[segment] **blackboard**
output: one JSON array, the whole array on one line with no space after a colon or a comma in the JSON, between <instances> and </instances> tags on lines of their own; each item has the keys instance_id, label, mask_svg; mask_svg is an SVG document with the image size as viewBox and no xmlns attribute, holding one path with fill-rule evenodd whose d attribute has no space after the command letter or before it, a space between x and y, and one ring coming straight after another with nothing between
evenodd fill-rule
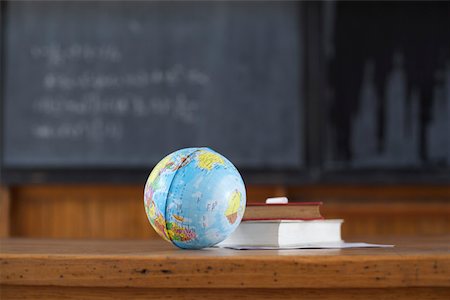
<instances>
[{"instance_id":1,"label":"blackboard","mask_svg":"<svg viewBox=\"0 0 450 300\"><path fill-rule=\"evenodd\" d=\"M142 182L150 169L166 154L183 147L208 146L223 154L236 164L247 182L257 183L306 184L329 183L450 184L450 6L445 2L410 3L394 2L293 2L288 1L212 2L183 1L177 2L105 1L65 2L2 2L1 33L1 151L0 172L7 183L40 182Z\"/></svg>"},{"instance_id":2,"label":"blackboard","mask_svg":"<svg viewBox=\"0 0 450 300\"><path fill-rule=\"evenodd\" d=\"M327 88L329 92L325 142L324 170L340 170L348 173L354 171L368 171L379 178L392 178L395 170L402 171L396 177L429 177L429 182L435 180L428 175L434 172L449 180L450 155L450 7L448 3L433 2L426 5L419 3L383 3L379 2L361 3L342 2L333 7L329 34L324 43L328 45L326 58L328 69Z\"/></svg>"},{"instance_id":3,"label":"blackboard","mask_svg":"<svg viewBox=\"0 0 450 300\"><path fill-rule=\"evenodd\" d=\"M303 117L303 34L299 16L300 8L297 3L281 2L246 3L242 2L94 2L65 2L9 2L4 10L4 30L3 167L8 168L150 168L165 155L177 149L192 146L208 146L225 155L239 167L246 169L299 169L304 164L302 135Z\"/></svg>"}]
</instances>

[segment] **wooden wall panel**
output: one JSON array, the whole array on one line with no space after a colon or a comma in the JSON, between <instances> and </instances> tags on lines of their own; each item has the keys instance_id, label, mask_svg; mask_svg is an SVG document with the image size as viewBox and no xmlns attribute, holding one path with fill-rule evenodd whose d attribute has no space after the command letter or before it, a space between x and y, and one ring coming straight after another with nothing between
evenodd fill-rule
<instances>
[{"instance_id":1,"label":"wooden wall panel","mask_svg":"<svg viewBox=\"0 0 450 300\"><path fill-rule=\"evenodd\" d=\"M297 201L323 201L322 213L327 218L339 218L344 219L343 232L344 237L388 235L415 235L450 234L450 186L360 186L330 185L328 186L316 186L292 187L288 189L289 199Z\"/></svg>"},{"instance_id":2,"label":"wooden wall panel","mask_svg":"<svg viewBox=\"0 0 450 300\"><path fill-rule=\"evenodd\" d=\"M31 186L12 189L12 235L16 236L37 237L52 237L59 238L63 237L86 238L144 238L156 235L146 218L143 205L142 188L134 186Z\"/></svg>"},{"instance_id":3,"label":"wooden wall panel","mask_svg":"<svg viewBox=\"0 0 450 300\"><path fill-rule=\"evenodd\" d=\"M450 234L450 202L416 203L401 202L393 203L359 203L342 201L339 203L329 203L324 205L322 210L323 214L326 218L339 218L344 219L343 232L343 237L358 237L384 235L411 235Z\"/></svg>"},{"instance_id":4,"label":"wooden wall panel","mask_svg":"<svg viewBox=\"0 0 450 300\"><path fill-rule=\"evenodd\" d=\"M391 185L369 185L365 186L359 185L311 185L313 186L290 187L286 190L291 200L300 201L327 201L325 202L342 201L375 202L379 203L382 202L417 201L421 203L428 201L450 201L450 186L444 185L437 186L427 185L407 185L403 186Z\"/></svg>"},{"instance_id":5,"label":"wooden wall panel","mask_svg":"<svg viewBox=\"0 0 450 300\"><path fill-rule=\"evenodd\" d=\"M3 237L8 237L10 234L10 195L8 187L0 186L0 237L5 238Z\"/></svg>"},{"instance_id":6,"label":"wooden wall panel","mask_svg":"<svg viewBox=\"0 0 450 300\"><path fill-rule=\"evenodd\" d=\"M147 219L143 204L143 186L100 186L96 185L86 186L79 186L68 185L64 186L26 186L11 188L13 198L11 216L11 232L13 236L23 237L84 238L149 238L157 236ZM249 187L247 198L262 201L273 194L280 195L279 187Z\"/></svg>"},{"instance_id":7,"label":"wooden wall panel","mask_svg":"<svg viewBox=\"0 0 450 300\"><path fill-rule=\"evenodd\" d=\"M12 236L25 237L78 238L153 238L157 237L147 220L144 210L142 186L84 185L67 185L63 186L24 186L10 188L11 207L10 230ZM287 188L276 186L248 186L248 202L262 202L266 197L287 195L291 200L312 201L324 201L322 212L326 218L341 218L345 220L343 234L346 239L357 236L436 234L450 233L450 188L445 186L437 187L384 187L318 186Z\"/></svg>"}]
</instances>

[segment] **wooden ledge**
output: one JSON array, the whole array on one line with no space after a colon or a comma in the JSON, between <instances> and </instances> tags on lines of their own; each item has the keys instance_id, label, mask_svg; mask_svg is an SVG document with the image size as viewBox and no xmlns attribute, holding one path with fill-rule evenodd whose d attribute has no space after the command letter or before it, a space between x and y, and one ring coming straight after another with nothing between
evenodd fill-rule
<instances>
[{"instance_id":1,"label":"wooden ledge","mask_svg":"<svg viewBox=\"0 0 450 300\"><path fill-rule=\"evenodd\" d=\"M238 251L225 249L187 250L178 249L161 240L120 241L102 240L50 240L6 239L1 241L0 265L1 269L0 285L82 287L183 288L357 288L450 287L450 237L429 237L427 238L389 238L369 241L397 244L395 248L327 250Z\"/></svg>"}]
</instances>

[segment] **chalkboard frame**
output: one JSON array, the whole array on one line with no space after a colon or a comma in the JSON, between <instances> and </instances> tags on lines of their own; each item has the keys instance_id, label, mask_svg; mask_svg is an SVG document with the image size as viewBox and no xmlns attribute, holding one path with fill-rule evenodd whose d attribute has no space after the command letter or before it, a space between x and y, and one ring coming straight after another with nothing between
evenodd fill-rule
<instances>
[{"instance_id":1,"label":"chalkboard frame","mask_svg":"<svg viewBox=\"0 0 450 300\"><path fill-rule=\"evenodd\" d=\"M247 184L273 184L296 185L319 184L361 184L378 185L413 184L442 185L450 184L449 170L433 168L414 170L388 169L381 170L371 169L347 170L332 170L324 167L324 150L325 143L324 138L326 131L324 124L326 120L326 104L324 91L327 69L324 63L323 43L322 45L324 4L313 2L301 3L302 20L305 31L303 36L306 47L303 59L305 63L305 73L303 85L305 89L305 100L303 112L304 154L305 168L293 170L242 169L241 172ZM63 168L47 168L43 169L29 168L4 168L3 147L0 147L0 183L8 185L35 184L63 184L90 183L133 184L144 182L152 166L145 168ZM4 32L6 27L5 15L7 2L0 2L0 92L0 143L4 146L4 91L3 86L5 53Z\"/></svg>"}]
</instances>

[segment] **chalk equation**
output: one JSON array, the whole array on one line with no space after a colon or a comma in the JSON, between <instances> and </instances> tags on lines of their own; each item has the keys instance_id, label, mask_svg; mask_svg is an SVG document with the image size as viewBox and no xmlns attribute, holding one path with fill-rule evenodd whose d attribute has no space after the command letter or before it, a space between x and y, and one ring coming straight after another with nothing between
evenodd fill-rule
<instances>
[{"instance_id":1,"label":"chalk equation","mask_svg":"<svg viewBox=\"0 0 450 300\"><path fill-rule=\"evenodd\" d=\"M45 96L33 102L33 110L47 116L68 116L89 117L103 115L122 117L130 116L135 117L153 117L157 116L177 119L189 124L193 124L195 120L195 116L198 112L199 108L199 101L195 99L188 99L185 94L179 93L172 98L168 97L149 96L148 98L137 94L131 95L122 95L106 97L96 93L91 93L80 96L80 98L72 98L69 96Z\"/></svg>"},{"instance_id":2,"label":"chalk equation","mask_svg":"<svg viewBox=\"0 0 450 300\"><path fill-rule=\"evenodd\" d=\"M160 85L164 84L171 86L182 84L201 86L205 86L210 82L210 78L204 73L196 69L185 70L181 65L177 65L167 70L156 69L151 71L139 71L132 73L116 74L85 72L73 75L61 72L50 72L44 75L42 82L45 90L55 90L70 91L76 89L92 89L96 90L109 89L134 88L143 88L155 85Z\"/></svg>"},{"instance_id":3,"label":"chalk equation","mask_svg":"<svg viewBox=\"0 0 450 300\"><path fill-rule=\"evenodd\" d=\"M58 43L50 43L52 44L38 45L33 45L30 49L30 54L33 59L41 59L45 61L47 65L54 66L61 66L72 62L83 61L91 62L99 60L114 63L122 62L122 54L118 47L110 44L99 45L95 45L80 43L75 43L64 46Z\"/></svg>"},{"instance_id":4,"label":"chalk equation","mask_svg":"<svg viewBox=\"0 0 450 300\"><path fill-rule=\"evenodd\" d=\"M101 119L96 119L92 120L83 120L71 122L64 121L56 124L50 123L43 123L37 124L32 129L32 135L36 138L45 140L54 139L70 140L85 139L95 141L100 141L104 139L110 139L118 141L123 137L124 131L123 125L119 122L105 121Z\"/></svg>"},{"instance_id":5,"label":"chalk equation","mask_svg":"<svg viewBox=\"0 0 450 300\"><path fill-rule=\"evenodd\" d=\"M45 62L40 84L42 93L32 100L31 109L52 121L33 125L30 129L32 136L39 139L106 139L119 140L127 133L127 119L132 118L161 118L170 122L177 121L189 126L194 126L200 107L200 99L197 95L212 82L210 76L198 68L185 66L181 63L174 63L166 67L145 67L135 70L120 71L116 68L111 71L110 64L127 63L127 58L118 46L107 44L74 43L67 45L54 43L31 46L29 54L33 61ZM69 67L79 63L91 66L87 68L77 68Z\"/></svg>"}]
</instances>

